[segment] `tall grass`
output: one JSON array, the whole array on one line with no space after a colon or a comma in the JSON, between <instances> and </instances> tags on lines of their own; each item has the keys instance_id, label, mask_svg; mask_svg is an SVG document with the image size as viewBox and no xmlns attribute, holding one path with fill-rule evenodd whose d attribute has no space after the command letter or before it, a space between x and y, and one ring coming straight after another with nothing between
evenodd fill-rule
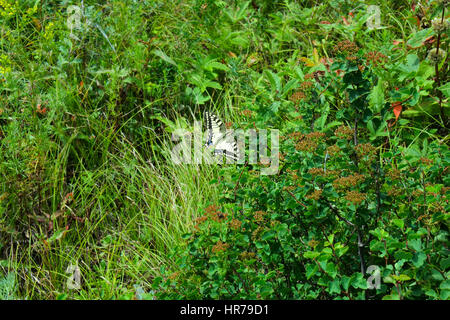
<instances>
[{"instance_id":1,"label":"tall grass","mask_svg":"<svg viewBox=\"0 0 450 320\"><path fill-rule=\"evenodd\" d=\"M166 254L180 242L181 235L192 227L193 220L209 202L217 199L219 192L208 183L215 173L212 167L176 165L164 158L172 146L161 143L168 137L161 122L152 119L161 114L173 119L184 112L180 107L183 75L152 52L156 46L168 52L188 50L187 43L179 36L183 31L192 36L187 19L193 12L191 7L181 3L120 1L103 4L93 1L85 1L82 19L82 28L73 32L78 40L69 37L65 12L69 4L34 6L34 2L24 0L10 16L2 16L1 52L7 59L9 71L2 74L0 125L0 267L7 276L3 281L5 289L13 279L18 286L18 298L117 298L135 294L135 286L146 290L161 266L170 263ZM70 291L67 287L69 265L77 265L80 269L82 289ZM10 291L4 292L1 298L10 297Z\"/></svg>"}]
</instances>

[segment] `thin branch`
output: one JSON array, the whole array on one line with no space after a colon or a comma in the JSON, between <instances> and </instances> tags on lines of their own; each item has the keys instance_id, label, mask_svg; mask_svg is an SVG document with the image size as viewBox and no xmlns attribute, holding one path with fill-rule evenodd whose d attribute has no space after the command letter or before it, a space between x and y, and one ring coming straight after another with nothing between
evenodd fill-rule
<instances>
[{"instance_id":1,"label":"thin branch","mask_svg":"<svg viewBox=\"0 0 450 320\"><path fill-rule=\"evenodd\" d=\"M240 180L244 170L247 166L248 165L248 161L246 161L244 167L242 169L237 182L235 187L234 190L235 201L236 201L237 193L237 189L239 185Z\"/></svg>"},{"instance_id":2,"label":"thin branch","mask_svg":"<svg viewBox=\"0 0 450 320\"><path fill-rule=\"evenodd\" d=\"M338 210L329 203L330 208L338 218L344 222L348 225L354 227L354 232L356 229L358 240L358 244L357 242L358 249L358 253L360 260L361 270L361 272L364 276L365 272L365 262L363 254L363 249L364 245L362 241L362 237L361 232L357 226L353 223L343 217L339 214Z\"/></svg>"},{"instance_id":3,"label":"thin branch","mask_svg":"<svg viewBox=\"0 0 450 320\"><path fill-rule=\"evenodd\" d=\"M306 208L308 207L299 201L298 200L292 192L286 189L285 189L294 199L297 203L301 205L305 208Z\"/></svg>"},{"instance_id":4,"label":"thin branch","mask_svg":"<svg viewBox=\"0 0 450 320\"><path fill-rule=\"evenodd\" d=\"M435 64L436 82L436 93L439 99L440 112L444 127L446 128L447 126L447 122L442 104L443 97L442 96L442 92L438 89L440 86L439 64L438 60ZM439 57L440 44L441 38L441 32L438 33L438 34L436 50L436 56ZM441 24L444 23L445 13L445 4L442 11Z\"/></svg>"},{"instance_id":5,"label":"thin branch","mask_svg":"<svg viewBox=\"0 0 450 320\"><path fill-rule=\"evenodd\" d=\"M362 241L362 237L359 229L357 228L356 228L358 239L358 254L360 259L361 271L362 274L365 275L365 262L363 254L363 249L364 245Z\"/></svg>"},{"instance_id":6,"label":"thin branch","mask_svg":"<svg viewBox=\"0 0 450 320\"><path fill-rule=\"evenodd\" d=\"M337 208L332 206L330 203L328 204L330 208L333 212L340 220L344 222L348 225L354 227L355 227L355 224L354 224L340 215Z\"/></svg>"}]
</instances>

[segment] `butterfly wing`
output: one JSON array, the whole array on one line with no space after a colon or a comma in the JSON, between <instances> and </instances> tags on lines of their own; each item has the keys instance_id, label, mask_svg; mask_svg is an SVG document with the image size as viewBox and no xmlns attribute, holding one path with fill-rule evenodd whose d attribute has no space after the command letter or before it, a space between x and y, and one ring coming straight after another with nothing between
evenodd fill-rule
<instances>
[{"instance_id":1,"label":"butterfly wing","mask_svg":"<svg viewBox=\"0 0 450 320\"><path fill-rule=\"evenodd\" d=\"M224 155L228 158L235 160L235 161L239 159L239 154L236 142L234 141L229 142L228 139L229 134L223 134L221 131L222 121L218 117L211 113L206 112L208 135L207 141L205 146L213 148L215 155Z\"/></svg>"},{"instance_id":2,"label":"butterfly wing","mask_svg":"<svg viewBox=\"0 0 450 320\"><path fill-rule=\"evenodd\" d=\"M225 137L218 142L215 146L214 154L219 155L225 155L226 157L231 159L235 161L239 160L239 151L236 143L233 138L233 141L228 141L228 136L230 135L226 135Z\"/></svg>"},{"instance_id":3,"label":"butterfly wing","mask_svg":"<svg viewBox=\"0 0 450 320\"><path fill-rule=\"evenodd\" d=\"M222 138L223 135L221 131L222 121L217 117L213 114L206 112L207 125L208 135L206 145L207 147L216 145Z\"/></svg>"}]
</instances>

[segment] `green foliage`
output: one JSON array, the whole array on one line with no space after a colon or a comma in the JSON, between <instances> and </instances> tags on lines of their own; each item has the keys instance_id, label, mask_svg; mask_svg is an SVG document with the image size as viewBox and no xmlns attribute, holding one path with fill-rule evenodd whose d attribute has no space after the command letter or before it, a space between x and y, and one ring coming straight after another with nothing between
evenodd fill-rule
<instances>
[{"instance_id":1,"label":"green foliage","mask_svg":"<svg viewBox=\"0 0 450 320\"><path fill-rule=\"evenodd\" d=\"M0 300L11 300L19 298L15 296L17 289L17 287L14 273L9 273L4 276L5 277L0 277Z\"/></svg>"},{"instance_id":2,"label":"green foliage","mask_svg":"<svg viewBox=\"0 0 450 320\"><path fill-rule=\"evenodd\" d=\"M394 148L390 151L383 151L369 143L355 146L348 139L352 139L352 131L345 138L340 133L346 130L341 126L334 134L318 135L316 131L300 138L295 136L285 142L285 162L280 174L275 178L262 177L250 170L243 170L237 201L226 197L220 204L228 215L219 214L220 208L208 207L204 218L199 220L196 232L187 235L187 246L177 253L178 272L169 276L163 283L160 298L285 299L360 299L364 298L403 299L449 298L446 286L449 273L448 256L448 186L448 179L444 173L449 164L450 154L447 146L435 144ZM382 286L376 290L367 289L367 277L361 273L361 257L366 268L370 265L380 266ZM331 155L324 168L324 157L327 151Z\"/></svg>"},{"instance_id":3,"label":"green foliage","mask_svg":"<svg viewBox=\"0 0 450 320\"><path fill-rule=\"evenodd\" d=\"M390 43L374 50L372 42L358 43L348 40L335 41L334 46L322 49L329 58L320 60L317 50L313 47L313 59L300 57L307 67L299 66L295 49L285 61L250 75L257 82L246 95L253 98L242 104L252 107L244 112L248 117L240 125L278 128L283 132L281 166L276 176L259 176L259 166L251 165L223 170L222 188L224 194L219 202L210 204L192 232L185 235L186 243L173 253L174 268L162 268L162 276L153 281L153 291L162 299L448 299L449 256L448 245L449 182L447 173L450 157L448 146L434 136L437 131L447 133L445 119L439 119L439 112L419 111L430 116L427 120L411 118L413 111L427 104L427 97L436 100L435 69L430 62L419 57L421 44L433 33L428 32L413 36L408 43L420 44L418 54L393 51ZM372 288L368 268L374 266L379 270L380 287ZM289 37L278 36L277 40L289 42ZM427 127L416 133L411 127Z\"/></svg>"},{"instance_id":4,"label":"green foliage","mask_svg":"<svg viewBox=\"0 0 450 320\"><path fill-rule=\"evenodd\" d=\"M380 4L382 28L367 29L367 7L373 1L198 1L83 1L77 28L68 27L77 18L68 6L78 4L72 1L57 2L0 1L0 298L61 299L182 299L449 299L448 216L448 97L448 30L435 25L445 10L434 1L423 1L413 9L407 1L385 1ZM191 123L213 108L237 128L279 129L282 135L279 173L270 177L258 175L262 166L254 164L219 169L203 165L174 165L170 160L170 135L179 127L190 129ZM382 287L369 290L367 268L372 265L379 266ZM67 282L72 275L67 269L75 264L80 269L81 287L69 290Z\"/></svg>"}]
</instances>

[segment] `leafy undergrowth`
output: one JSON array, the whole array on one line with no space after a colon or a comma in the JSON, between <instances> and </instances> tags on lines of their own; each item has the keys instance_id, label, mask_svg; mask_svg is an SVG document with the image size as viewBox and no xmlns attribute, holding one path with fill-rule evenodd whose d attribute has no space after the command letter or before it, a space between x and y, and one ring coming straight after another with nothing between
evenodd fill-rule
<instances>
[{"instance_id":1,"label":"leafy undergrowth","mask_svg":"<svg viewBox=\"0 0 450 320\"><path fill-rule=\"evenodd\" d=\"M449 181L448 118L448 1L385 1L378 3L367 1L216 1L84 1L84 7L70 8L71 1L41 6L39 1L26 0L17 2L0 0L0 265L0 298L101 299L203 298L256 299L449 299L448 200ZM263 165L247 164L217 168L205 165L175 165L170 159L170 137L176 128L192 129L191 123L213 109L234 129L280 129L280 165L276 175L261 176ZM380 28L368 28L370 4L379 5L381 20ZM380 286L369 288L379 278Z\"/></svg>"},{"instance_id":2,"label":"leafy undergrowth","mask_svg":"<svg viewBox=\"0 0 450 320\"><path fill-rule=\"evenodd\" d=\"M358 39L356 32L354 38L337 41L330 47L326 58L320 60L314 47L312 59L299 57L307 65L302 67L295 55L286 62L266 69L245 96L255 98L244 113L247 118L240 126L279 129L282 133L280 171L274 176L262 176L259 166L248 165L222 170L224 197L206 208L193 231L185 236L187 245L179 249L173 257L177 268L161 269L165 275L152 283L157 298L194 299L450 299L448 234L449 186L448 170L450 155L447 143L447 123L444 99L448 99L447 84L441 86L440 77L447 80L443 57L434 58L433 45L422 49L395 50L396 41L385 39L377 50ZM442 38L435 26L421 33ZM427 112L434 115L431 121L412 117ZM436 7L437 17L442 15L442 7ZM417 41L415 33L407 42Z\"/></svg>"}]
</instances>

